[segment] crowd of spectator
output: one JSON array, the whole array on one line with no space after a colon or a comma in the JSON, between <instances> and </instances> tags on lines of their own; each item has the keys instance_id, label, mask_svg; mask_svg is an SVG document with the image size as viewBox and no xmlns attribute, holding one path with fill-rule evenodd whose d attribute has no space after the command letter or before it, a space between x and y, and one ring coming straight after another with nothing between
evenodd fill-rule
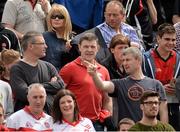
<instances>
[{"instance_id":1,"label":"crowd of spectator","mask_svg":"<svg viewBox=\"0 0 180 132\"><path fill-rule=\"evenodd\" d=\"M0 114L0 131L180 131L180 4L179 0L173 0L170 2L167 0L78 0L74 1L64 0L1 0L0 5Z\"/></svg>"}]
</instances>

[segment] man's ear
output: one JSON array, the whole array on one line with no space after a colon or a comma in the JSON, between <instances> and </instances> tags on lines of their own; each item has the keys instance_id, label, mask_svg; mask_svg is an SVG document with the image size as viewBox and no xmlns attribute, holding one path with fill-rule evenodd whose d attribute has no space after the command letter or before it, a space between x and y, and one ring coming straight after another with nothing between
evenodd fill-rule
<instances>
[{"instance_id":1,"label":"man's ear","mask_svg":"<svg viewBox=\"0 0 180 132\"><path fill-rule=\"evenodd\" d=\"M27 93L27 99L29 103L29 97Z\"/></svg>"},{"instance_id":2,"label":"man's ear","mask_svg":"<svg viewBox=\"0 0 180 132\"><path fill-rule=\"evenodd\" d=\"M156 38L157 44L158 44L161 38L158 34Z\"/></svg>"},{"instance_id":3,"label":"man's ear","mask_svg":"<svg viewBox=\"0 0 180 132\"><path fill-rule=\"evenodd\" d=\"M80 46L82 45L78 44L78 48L80 51Z\"/></svg>"},{"instance_id":4,"label":"man's ear","mask_svg":"<svg viewBox=\"0 0 180 132\"><path fill-rule=\"evenodd\" d=\"M112 48L110 48L110 52L113 53L114 53L114 49Z\"/></svg>"},{"instance_id":5,"label":"man's ear","mask_svg":"<svg viewBox=\"0 0 180 132\"><path fill-rule=\"evenodd\" d=\"M97 46L98 52L100 49L101 48L99 44L97 44Z\"/></svg>"},{"instance_id":6,"label":"man's ear","mask_svg":"<svg viewBox=\"0 0 180 132\"><path fill-rule=\"evenodd\" d=\"M143 104L140 104L140 108L143 112L144 106Z\"/></svg>"},{"instance_id":7,"label":"man's ear","mask_svg":"<svg viewBox=\"0 0 180 132\"><path fill-rule=\"evenodd\" d=\"M33 44L31 44L29 43L27 48L32 49L33 48Z\"/></svg>"}]
</instances>

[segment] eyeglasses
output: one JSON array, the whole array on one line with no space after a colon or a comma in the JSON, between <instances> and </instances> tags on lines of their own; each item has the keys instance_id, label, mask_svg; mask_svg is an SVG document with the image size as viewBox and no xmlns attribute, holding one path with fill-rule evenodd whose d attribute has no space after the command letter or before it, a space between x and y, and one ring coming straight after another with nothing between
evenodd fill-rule
<instances>
[{"instance_id":1,"label":"eyeglasses","mask_svg":"<svg viewBox=\"0 0 180 132\"><path fill-rule=\"evenodd\" d=\"M47 43L43 42L36 42L31 44L40 45L45 45Z\"/></svg>"},{"instance_id":2,"label":"eyeglasses","mask_svg":"<svg viewBox=\"0 0 180 132\"><path fill-rule=\"evenodd\" d=\"M157 101L146 101L148 102L143 102L143 104L147 104L147 105L151 106L155 104L155 105L159 105L161 103Z\"/></svg>"},{"instance_id":3,"label":"eyeglasses","mask_svg":"<svg viewBox=\"0 0 180 132\"><path fill-rule=\"evenodd\" d=\"M52 14L51 19L56 19L56 18L60 19L64 19L65 17L62 15L53 15Z\"/></svg>"}]
</instances>

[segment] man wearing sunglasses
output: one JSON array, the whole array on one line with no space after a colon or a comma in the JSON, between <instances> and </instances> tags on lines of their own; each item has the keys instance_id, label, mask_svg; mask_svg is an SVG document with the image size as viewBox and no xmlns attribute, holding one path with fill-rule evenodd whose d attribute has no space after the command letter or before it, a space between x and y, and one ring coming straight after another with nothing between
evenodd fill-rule
<instances>
[{"instance_id":1,"label":"man wearing sunglasses","mask_svg":"<svg viewBox=\"0 0 180 132\"><path fill-rule=\"evenodd\" d=\"M159 98L159 94L157 92L151 91L145 91L143 95L140 100L140 109L142 110L143 114L143 115L142 119L129 129L129 131L175 131L173 127L167 123L163 123L158 120L157 117L159 110L160 101Z\"/></svg>"}]
</instances>

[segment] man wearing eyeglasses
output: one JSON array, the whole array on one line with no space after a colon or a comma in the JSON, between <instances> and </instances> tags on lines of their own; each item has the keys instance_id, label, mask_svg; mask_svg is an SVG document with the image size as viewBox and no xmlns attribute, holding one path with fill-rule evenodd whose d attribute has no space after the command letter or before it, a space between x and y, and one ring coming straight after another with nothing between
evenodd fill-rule
<instances>
[{"instance_id":1,"label":"man wearing eyeglasses","mask_svg":"<svg viewBox=\"0 0 180 132\"><path fill-rule=\"evenodd\" d=\"M47 62L41 60L38 58L44 57L46 54L46 50L47 46L43 37L42 34L34 31L25 34L22 40L23 58L23 59L18 62L14 65L12 67L10 73L10 84L14 93L15 93L15 111L21 109L26 105L28 105L27 96L28 86L32 84L33 83L39 83L43 85L47 93L47 97L45 107L44 109L46 113L50 114L51 106L53 101L53 97L58 91L64 87L64 84L58 73L53 65Z\"/></svg>"},{"instance_id":2,"label":"man wearing eyeglasses","mask_svg":"<svg viewBox=\"0 0 180 132\"><path fill-rule=\"evenodd\" d=\"M143 115L142 119L129 129L129 131L175 131L173 127L167 123L163 123L157 119L157 114L158 116L160 102L159 98L159 94L157 92L149 91L145 91L143 95L140 100L140 109L142 110L143 114Z\"/></svg>"},{"instance_id":3,"label":"man wearing eyeglasses","mask_svg":"<svg viewBox=\"0 0 180 132\"><path fill-rule=\"evenodd\" d=\"M6 4L5 5L2 17L2 22L5 26L6 27L13 29L17 35L19 39L22 39L23 35L29 31L33 31L32 30L41 32L42 34L45 30L45 22L46 16L48 13L51 7L49 1L47 0L7 0Z\"/></svg>"}]
</instances>

